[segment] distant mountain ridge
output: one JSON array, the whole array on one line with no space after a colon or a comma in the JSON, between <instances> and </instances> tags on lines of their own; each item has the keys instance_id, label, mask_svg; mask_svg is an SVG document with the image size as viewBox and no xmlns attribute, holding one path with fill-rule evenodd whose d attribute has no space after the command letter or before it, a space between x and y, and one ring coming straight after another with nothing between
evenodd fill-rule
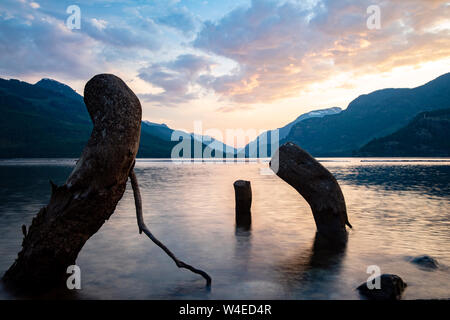
<instances>
[{"instance_id":1,"label":"distant mountain ridge","mask_svg":"<svg viewBox=\"0 0 450 320\"><path fill-rule=\"evenodd\" d=\"M384 89L360 96L351 102L346 109L340 113L319 118L311 118L294 125L286 138L280 142L291 141L297 144L315 156L350 156L374 138L379 138L391 134L409 123L415 116L421 112L450 108L450 73L447 73L421 86L410 89Z\"/></svg>"},{"instance_id":2,"label":"distant mountain ridge","mask_svg":"<svg viewBox=\"0 0 450 320\"><path fill-rule=\"evenodd\" d=\"M36 86L55 92L57 92L65 96L73 99L78 101L82 101L83 97L70 87L66 85L55 80L53 80L48 78L44 78L33 85Z\"/></svg>"},{"instance_id":3,"label":"distant mountain ridge","mask_svg":"<svg viewBox=\"0 0 450 320\"><path fill-rule=\"evenodd\" d=\"M439 77L421 86L410 89L384 89L360 96L352 101L344 111L336 107L308 112L299 116L292 122L279 129L281 139L280 144L291 140L315 156L346 156L359 155L382 156L408 155L427 156L444 156L448 150L447 138L448 122L446 111L435 111L450 109L450 72ZM17 80L0 79L0 158L37 157L78 157L90 136L92 125L82 97L68 86L51 79L42 79L34 85ZM174 130L163 124L143 121L141 128L141 141L138 154L139 158L170 158L172 150L180 142L171 140ZM223 143L214 139L200 144L205 154L215 155L218 150L226 150ZM206 137L184 132L184 136L196 141L196 145ZM245 155L249 156L250 145L257 146L260 137L245 147ZM266 132L269 141L274 130L270 130ZM264 147L272 152L270 144ZM422 134L416 135L413 130L418 130ZM398 151L392 146L398 146Z\"/></svg>"},{"instance_id":4,"label":"distant mountain ridge","mask_svg":"<svg viewBox=\"0 0 450 320\"><path fill-rule=\"evenodd\" d=\"M165 124L161 124L155 123L145 120L143 120L141 125L142 131L147 132L154 134L156 134L164 140L166 140L170 141L172 135L173 129L171 129Z\"/></svg>"},{"instance_id":5,"label":"distant mountain ridge","mask_svg":"<svg viewBox=\"0 0 450 320\"><path fill-rule=\"evenodd\" d=\"M417 157L426 157L432 155L436 157L450 157L450 108L448 109L438 110L420 113L410 122L406 126L387 136L373 140L361 148L359 151L355 152L355 156L360 156Z\"/></svg>"},{"instance_id":6,"label":"distant mountain ridge","mask_svg":"<svg viewBox=\"0 0 450 320\"><path fill-rule=\"evenodd\" d=\"M288 135L292 127L297 124L307 119L314 118L321 118L326 116L340 113L342 109L338 107L332 107L330 108L315 110L302 114L295 119L295 120L280 128L266 131L261 134L254 140L249 143L245 146L245 157L265 157L259 151L260 144L268 149L268 154L270 154L270 143L272 135L274 135L277 130L278 132L278 137L281 141ZM256 154L252 154L255 152L256 150ZM243 152L242 148L240 151ZM269 144L269 146L266 145Z\"/></svg>"},{"instance_id":7,"label":"distant mountain ridge","mask_svg":"<svg viewBox=\"0 0 450 320\"><path fill-rule=\"evenodd\" d=\"M311 111L303 114L298 117L293 121L287 124L286 126L279 128L279 133L280 139L282 139L286 137L289 133L292 127L298 123L304 120L312 118L320 118L331 115L340 113L343 110L339 107L330 107L332 108L320 109Z\"/></svg>"},{"instance_id":8,"label":"distant mountain ridge","mask_svg":"<svg viewBox=\"0 0 450 320\"><path fill-rule=\"evenodd\" d=\"M9 80L0 79L0 111L2 115L0 119L0 158L53 157L78 157L89 139L92 128L92 124L84 103L83 97L66 85L51 79L42 79L33 85L25 82L13 79ZM173 147L180 142L171 140L173 131L167 125L143 121L141 127L141 135L139 151L137 156L141 158L170 158ZM208 145L201 143L202 152L208 149L213 156L215 152Z\"/></svg>"},{"instance_id":9,"label":"distant mountain ridge","mask_svg":"<svg viewBox=\"0 0 450 320\"><path fill-rule=\"evenodd\" d=\"M51 90L45 87L31 84L17 80L8 80L0 79L0 111L2 115L0 119L0 158L27 157L75 157L79 155L90 135L92 125L87 111L81 99L66 96L60 92Z\"/></svg>"}]
</instances>

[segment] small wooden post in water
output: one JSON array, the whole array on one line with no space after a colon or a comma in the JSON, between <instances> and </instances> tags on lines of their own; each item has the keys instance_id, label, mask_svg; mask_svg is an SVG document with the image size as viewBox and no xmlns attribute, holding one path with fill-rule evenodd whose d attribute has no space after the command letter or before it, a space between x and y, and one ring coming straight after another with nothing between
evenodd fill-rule
<instances>
[{"instance_id":1,"label":"small wooden post in water","mask_svg":"<svg viewBox=\"0 0 450 320\"><path fill-rule=\"evenodd\" d=\"M236 180L233 185L235 190L236 208L235 207L236 218L236 225L239 227L249 228L251 224L251 210L252 194L250 181L240 180Z\"/></svg>"}]
</instances>

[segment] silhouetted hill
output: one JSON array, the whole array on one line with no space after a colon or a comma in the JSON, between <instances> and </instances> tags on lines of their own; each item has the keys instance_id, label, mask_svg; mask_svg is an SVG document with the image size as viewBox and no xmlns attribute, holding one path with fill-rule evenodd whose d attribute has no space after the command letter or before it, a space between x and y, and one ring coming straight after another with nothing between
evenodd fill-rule
<instances>
[{"instance_id":1,"label":"silhouetted hill","mask_svg":"<svg viewBox=\"0 0 450 320\"><path fill-rule=\"evenodd\" d=\"M289 133L292 127L297 124L307 119L314 118L321 118L326 116L340 113L342 109L338 107L333 107L325 109L315 110L299 115L295 120L280 128L273 130L268 130L261 134L254 140L249 143L245 146L245 156L253 158L254 157L265 157L266 154L260 154L259 150L260 144L267 150L267 155L271 154L271 145L270 147L272 133L273 135L277 129L278 131L278 138L281 140L285 138ZM266 145L269 144L269 146Z\"/></svg>"},{"instance_id":2,"label":"silhouetted hill","mask_svg":"<svg viewBox=\"0 0 450 320\"><path fill-rule=\"evenodd\" d=\"M68 86L50 79L43 79L33 85L19 80L8 80L0 79L0 111L2 115L0 119L0 158L43 157L78 157L83 149L90 136L92 125L82 97ZM164 125L148 122L142 122L141 135L138 157L145 158L170 158L172 149L179 141L170 141L173 130ZM204 151L207 145L202 145Z\"/></svg>"},{"instance_id":3,"label":"silhouetted hill","mask_svg":"<svg viewBox=\"0 0 450 320\"><path fill-rule=\"evenodd\" d=\"M394 133L382 138L373 140L361 148L355 155L362 156L373 156L414 157L436 156L450 157L450 109L445 109L428 112L424 112L419 114L407 125Z\"/></svg>"},{"instance_id":4,"label":"silhouetted hill","mask_svg":"<svg viewBox=\"0 0 450 320\"><path fill-rule=\"evenodd\" d=\"M374 156L416 155L425 156L441 156L446 154L444 150L439 150L439 146L446 148L446 143L441 141L444 136L432 128L441 128L445 135L445 117L432 114L432 119L416 119L403 131L395 132L405 126L421 112L450 108L450 72L424 85L413 89L385 89L361 96L351 102L346 110L339 112L338 107L316 111L303 115L281 129L281 137L287 136L279 142L293 141L315 156L350 156L356 154L364 154ZM33 85L22 81L0 79L0 143L0 158L27 157L78 157L89 137L92 127L90 119L81 96L69 87L54 80L44 79ZM173 130L165 125L144 121L141 130L141 143L137 157L160 158L170 158L172 149L179 142L171 140ZM411 133L411 143L419 141L420 148L407 147L406 131ZM411 128L419 128L424 135L413 138ZM397 152L391 147L396 141L402 146ZM215 141L215 148L225 148L221 141ZM426 142L425 128L432 138ZM269 142L272 131L268 131ZM426 143L430 143L430 147L426 149ZM204 152L206 144L201 144ZM216 153L208 149L212 155ZM192 138L193 134L186 134ZM246 149L248 155L249 144Z\"/></svg>"},{"instance_id":5,"label":"silhouetted hill","mask_svg":"<svg viewBox=\"0 0 450 320\"><path fill-rule=\"evenodd\" d=\"M372 93L360 96L351 102L347 109L338 114L319 118L307 119L293 126L290 132L284 141L291 141L299 145L315 156L343 156L352 155L354 150L358 150L372 139L382 137L392 133L404 126L420 112L442 109L450 107L450 72L433 80L422 86L411 89L385 89L376 91Z\"/></svg>"},{"instance_id":6,"label":"silhouetted hill","mask_svg":"<svg viewBox=\"0 0 450 320\"><path fill-rule=\"evenodd\" d=\"M6 80L0 79L0 110L1 114L0 121L0 157L4 158L23 157L77 157L80 153L89 137L92 127L88 113L83 103L68 97L58 92L17 80Z\"/></svg>"},{"instance_id":7,"label":"silhouetted hill","mask_svg":"<svg viewBox=\"0 0 450 320\"><path fill-rule=\"evenodd\" d=\"M66 97L74 99L74 100L83 102L83 97L80 95L74 90L68 86L57 81L51 79L45 78L37 82L34 86L40 87L49 90L53 92L56 92Z\"/></svg>"}]
</instances>

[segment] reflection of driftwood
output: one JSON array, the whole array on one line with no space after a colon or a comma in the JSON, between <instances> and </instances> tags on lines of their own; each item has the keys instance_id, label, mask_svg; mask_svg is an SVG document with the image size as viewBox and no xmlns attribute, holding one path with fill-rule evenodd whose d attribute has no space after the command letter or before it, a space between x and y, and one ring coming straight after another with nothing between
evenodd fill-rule
<instances>
[{"instance_id":1,"label":"reflection of driftwood","mask_svg":"<svg viewBox=\"0 0 450 320\"><path fill-rule=\"evenodd\" d=\"M348 220L347 215L345 201L339 185L333 175L316 160L310 155L295 144L288 142L283 145L276 151L271 160L270 165L271 169L282 179L297 190L305 199L311 207L318 232L323 235L329 237L343 236L346 232L345 225L351 226Z\"/></svg>"},{"instance_id":2,"label":"reflection of driftwood","mask_svg":"<svg viewBox=\"0 0 450 320\"><path fill-rule=\"evenodd\" d=\"M291 256L280 264L279 268L281 271L285 285L289 290L301 288L302 291L307 292L312 289L315 290L324 283L324 272L315 272L318 270L326 270L327 278L326 284L328 292L333 291L340 284L334 280L340 279L339 275L341 271L342 265L346 252L347 243L344 241L331 241L316 232L311 248L305 250L301 250L296 254Z\"/></svg>"},{"instance_id":3,"label":"reflection of driftwood","mask_svg":"<svg viewBox=\"0 0 450 320\"><path fill-rule=\"evenodd\" d=\"M326 269L332 269L336 270L340 267L343 257L345 256L347 244L347 234L343 235L342 241L332 241L327 237L322 236L320 233L316 232L313 245L311 249L311 254L309 258L308 266L311 268L316 268L318 267Z\"/></svg>"},{"instance_id":4,"label":"reflection of driftwood","mask_svg":"<svg viewBox=\"0 0 450 320\"><path fill-rule=\"evenodd\" d=\"M89 113L94 125L91 136L75 168L63 186L52 186L52 193L48 205L40 210L27 231L22 244L22 249L14 263L4 275L5 283L16 287L31 288L39 290L51 287L63 282L67 275L66 270L69 265L74 265L78 255L87 240L97 232L114 211L125 190L128 176L138 150L141 124L141 106L139 100L122 80L112 75L102 74L94 77L85 85L84 98Z\"/></svg>"},{"instance_id":5,"label":"reflection of driftwood","mask_svg":"<svg viewBox=\"0 0 450 320\"><path fill-rule=\"evenodd\" d=\"M201 270L195 268L177 259L177 258L169 249L154 236L147 227L144 222L142 210L142 202L138 182L134 170L131 170L129 175L131 182L133 190L135 201L137 221L139 229L139 233L143 232L158 246L172 259L179 268L184 268L189 270L202 276L206 279L208 288L211 284L211 277L205 272Z\"/></svg>"},{"instance_id":6,"label":"reflection of driftwood","mask_svg":"<svg viewBox=\"0 0 450 320\"><path fill-rule=\"evenodd\" d=\"M238 180L233 184L235 191L235 199L236 205L235 209L236 221L236 226L245 228L246 229L250 228L251 222L251 213L252 193L250 181Z\"/></svg>"}]
</instances>

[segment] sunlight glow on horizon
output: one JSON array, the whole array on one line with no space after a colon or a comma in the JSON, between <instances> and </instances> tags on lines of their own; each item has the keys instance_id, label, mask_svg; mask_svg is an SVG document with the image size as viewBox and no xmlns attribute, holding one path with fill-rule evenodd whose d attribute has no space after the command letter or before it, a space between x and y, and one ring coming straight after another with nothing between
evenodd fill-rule
<instances>
[{"instance_id":1,"label":"sunlight glow on horizon","mask_svg":"<svg viewBox=\"0 0 450 320\"><path fill-rule=\"evenodd\" d=\"M276 129L281 127L296 119L300 115L314 110L335 107L346 109L349 103L360 95L387 88L413 88L424 84L450 71L450 58L438 61L430 62L413 66L399 67L391 71L378 74L372 74L350 79L345 75L312 85L301 92L295 97L273 102L269 104L258 104L246 109L239 109L226 112L217 111L211 115L207 114L211 101L207 99L198 102L193 106L185 106L183 114L173 117L170 110L163 107L151 108L143 104L143 119L154 122L164 123L175 129L182 128L192 133L194 121L202 120L204 129L217 129L224 133L228 129L236 129L240 128L245 130L254 129L258 131ZM216 139L221 137L212 135Z\"/></svg>"}]
</instances>

